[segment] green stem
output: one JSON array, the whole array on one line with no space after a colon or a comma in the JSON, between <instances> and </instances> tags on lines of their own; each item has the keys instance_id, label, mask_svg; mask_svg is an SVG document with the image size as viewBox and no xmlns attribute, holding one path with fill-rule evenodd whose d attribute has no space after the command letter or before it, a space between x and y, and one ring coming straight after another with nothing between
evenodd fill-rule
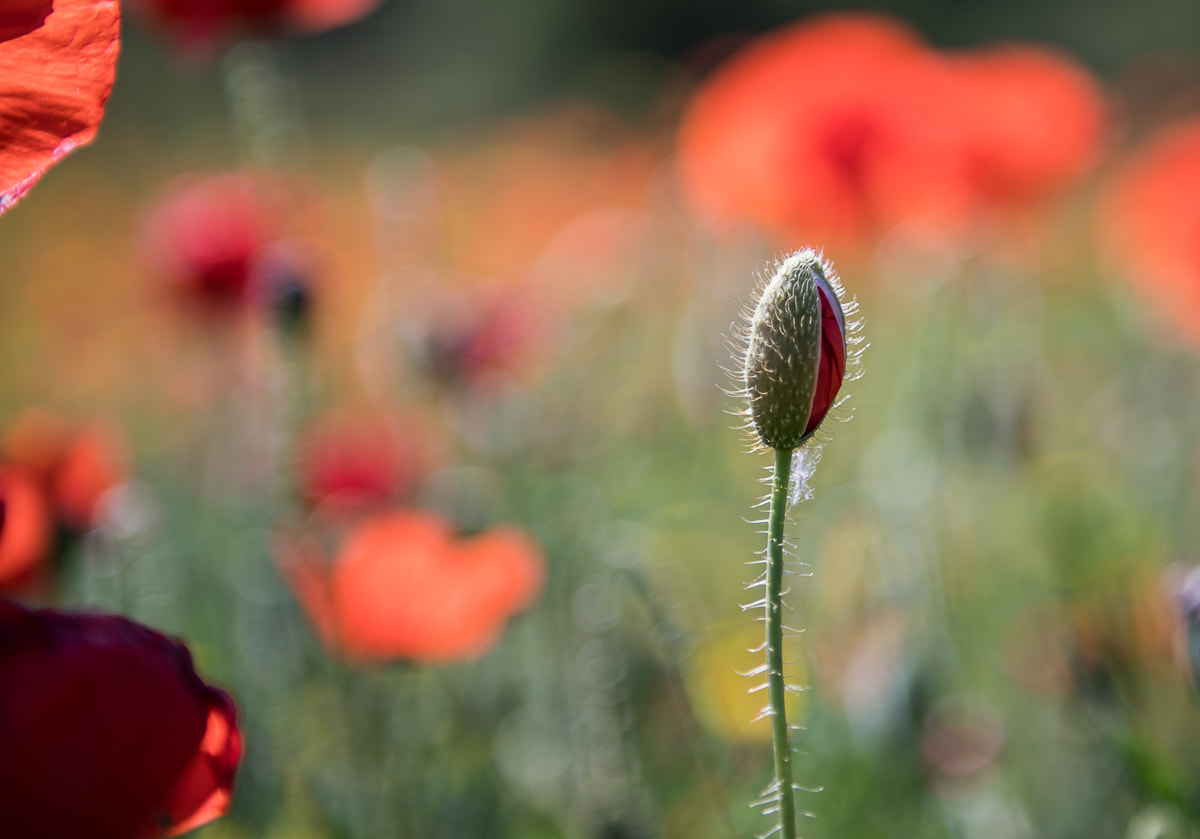
<instances>
[{"instance_id":1,"label":"green stem","mask_svg":"<svg viewBox=\"0 0 1200 839\"><path fill-rule=\"evenodd\" d=\"M781 839L796 839L796 826L792 766L785 706L786 692L783 668L783 637L782 600L784 553L784 530L793 450L776 449L769 516L766 579L765 615L766 619L766 647L768 670L768 690L771 718L775 779L778 789L778 809Z\"/></svg>"}]
</instances>

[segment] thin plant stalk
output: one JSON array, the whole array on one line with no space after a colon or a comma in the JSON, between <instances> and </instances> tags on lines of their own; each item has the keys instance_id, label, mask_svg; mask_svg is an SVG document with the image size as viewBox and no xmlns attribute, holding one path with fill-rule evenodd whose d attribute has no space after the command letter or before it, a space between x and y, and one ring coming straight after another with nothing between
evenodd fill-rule
<instances>
[{"instance_id":1,"label":"thin plant stalk","mask_svg":"<svg viewBox=\"0 0 1200 839\"><path fill-rule=\"evenodd\" d=\"M769 714L771 723L775 780L778 797L779 834L782 839L796 839L796 827L792 759L786 710L786 688L784 676L782 603L784 568L784 533L793 450L774 449L775 456L769 515L766 560L766 582L765 613Z\"/></svg>"}]
</instances>

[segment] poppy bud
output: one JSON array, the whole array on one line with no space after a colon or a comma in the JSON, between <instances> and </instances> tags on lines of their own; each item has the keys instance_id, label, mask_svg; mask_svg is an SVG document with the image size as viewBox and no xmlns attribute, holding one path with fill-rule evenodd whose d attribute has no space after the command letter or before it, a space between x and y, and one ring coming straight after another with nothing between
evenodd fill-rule
<instances>
[{"instance_id":1,"label":"poppy bud","mask_svg":"<svg viewBox=\"0 0 1200 839\"><path fill-rule=\"evenodd\" d=\"M794 253L782 262L766 286L751 318L743 374L751 421L755 436L765 446L784 451L797 448L815 432L835 400L845 377L847 349L845 315L838 296L840 285L830 263L824 263L816 250L808 249Z\"/></svg>"}]
</instances>

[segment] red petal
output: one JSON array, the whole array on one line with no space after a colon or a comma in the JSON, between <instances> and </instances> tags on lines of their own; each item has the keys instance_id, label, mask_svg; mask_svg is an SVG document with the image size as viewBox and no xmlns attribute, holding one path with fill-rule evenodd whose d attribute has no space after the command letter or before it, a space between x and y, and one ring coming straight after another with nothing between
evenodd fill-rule
<instances>
[{"instance_id":1,"label":"red petal","mask_svg":"<svg viewBox=\"0 0 1200 839\"><path fill-rule=\"evenodd\" d=\"M233 782L241 752L241 737L236 725L236 713L233 704L226 695L218 691L211 691L206 731L198 751L173 788L161 813L154 820L156 825L172 825L165 835L176 836L208 823L224 814L230 801ZM152 832L146 836L160 835Z\"/></svg>"},{"instance_id":2,"label":"red petal","mask_svg":"<svg viewBox=\"0 0 1200 839\"><path fill-rule=\"evenodd\" d=\"M5 834L43 839L157 837L217 816L227 800L240 747L230 699L198 679L185 646L128 620L116 616L64 614L48 610L34 611L0 600L0 810L4 815Z\"/></svg>"},{"instance_id":3,"label":"red petal","mask_svg":"<svg viewBox=\"0 0 1200 839\"><path fill-rule=\"evenodd\" d=\"M0 109L0 214L13 205L54 162L75 148L92 141L113 83L118 48L119 13L117 0L54 0L53 11L35 26L38 15L49 5L23 0L14 8L0 12Z\"/></svg>"},{"instance_id":4,"label":"red petal","mask_svg":"<svg viewBox=\"0 0 1200 839\"><path fill-rule=\"evenodd\" d=\"M844 378L846 358L846 346L840 309L824 287L818 286L822 312L822 329L821 350L817 382L810 418L804 436L812 435L836 399Z\"/></svg>"}]
</instances>

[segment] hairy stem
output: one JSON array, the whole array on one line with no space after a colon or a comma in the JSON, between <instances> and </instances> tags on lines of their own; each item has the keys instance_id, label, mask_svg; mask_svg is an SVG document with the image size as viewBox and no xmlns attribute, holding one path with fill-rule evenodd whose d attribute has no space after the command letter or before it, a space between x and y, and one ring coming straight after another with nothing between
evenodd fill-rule
<instances>
[{"instance_id":1,"label":"hairy stem","mask_svg":"<svg viewBox=\"0 0 1200 839\"><path fill-rule=\"evenodd\" d=\"M766 578L766 647L768 670L768 689L773 745L775 781L778 793L779 835L783 839L796 839L796 826L791 752L785 706L786 693L783 666L783 635L782 602L784 552L784 531L793 449L775 449L775 458L769 517Z\"/></svg>"}]
</instances>

